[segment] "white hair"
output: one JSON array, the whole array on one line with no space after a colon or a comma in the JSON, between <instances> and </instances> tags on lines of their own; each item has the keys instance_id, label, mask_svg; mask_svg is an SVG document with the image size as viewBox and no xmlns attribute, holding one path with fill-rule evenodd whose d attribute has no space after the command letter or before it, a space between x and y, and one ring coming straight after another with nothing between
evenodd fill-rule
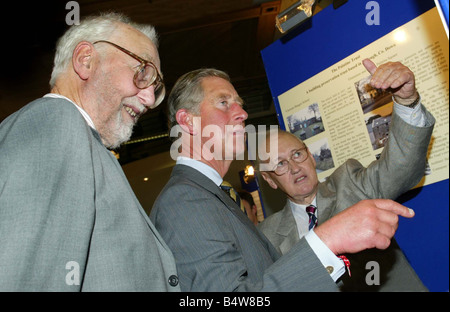
<instances>
[{"instance_id":1,"label":"white hair","mask_svg":"<svg viewBox=\"0 0 450 312\"><path fill-rule=\"evenodd\" d=\"M126 15L118 13L101 13L100 15L88 17L81 21L80 25L72 25L57 42L53 68L50 81L51 88L53 88L58 77L62 73L66 70L72 59L73 52L78 43L83 41L94 42L100 40L107 40L113 34L119 23L127 24L141 32L145 35L158 47L158 37L156 31L153 26L149 25L133 23Z\"/></svg>"}]
</instances>

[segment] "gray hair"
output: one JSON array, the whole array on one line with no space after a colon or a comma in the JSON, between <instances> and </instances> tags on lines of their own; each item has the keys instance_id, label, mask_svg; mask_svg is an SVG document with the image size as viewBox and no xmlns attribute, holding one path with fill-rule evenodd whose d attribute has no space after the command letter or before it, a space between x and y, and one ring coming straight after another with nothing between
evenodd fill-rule
<instances>
[{"instance_id":1,"label":"gray hair","mask_svg":"<svg viewBox=\"0 0 450 312\"><path fill-rule=\"evenodd\" d=\"M176 114L178 110L185 109L194 114L199 114L199 105L202 101L204 96L203 89L201 84L203 79L209 77L216 77L224 79L231 83L229 75L222 71L211 68L204 69L200 69L189 72L180 77L175 84L168 98L168 112L169 132L172 127L177 125Z\"/></svg>"},{"instance_id":2,"label":"gray hair","mask_svg":"<svg viewBox=\"0 0 450 312\"><path fill-rule=\"evenodd\" d=\"M132 22L126 15L110 12L112 13L102 13L96 16L90 16L82 20L80 24L71 26L57 42L53 68L50 81L50 86L53 88L58 77L62 73L66 70L71 61L74 50L78 43L83 41L94 42L100 40L106 40L110 38L119 24L120 23L127 24L141 32L145 35L158 47L158 37L154 27L150 25L139 24Z\"/></svg>"}]
</instances>

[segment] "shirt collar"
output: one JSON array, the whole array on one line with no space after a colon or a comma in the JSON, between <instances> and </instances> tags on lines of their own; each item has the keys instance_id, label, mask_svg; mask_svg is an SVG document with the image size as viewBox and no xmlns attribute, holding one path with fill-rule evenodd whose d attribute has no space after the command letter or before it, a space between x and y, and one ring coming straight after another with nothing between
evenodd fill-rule
<instances>
[{"instance_id":1,"label":"shirt collar","mask_svg":"<svg viewBox=\"0 0 450 312\"><path fill-rule=\"evenodd\" d=\"M92 129L96 130L95 126L92 120L86 111L85 111L79 106L71 100L68 98L62 95L53 93L49 93L43 96L44 97L57 98L64 99L68 101L74 105L79 111L80 112L87 123Z\"/></svg>"},{"instance_id":2,"label":"shirt collar","mask_svg":"<svg viewBox=\"0 0 450 312\"><path fill-rule=\"evenodd\" d=\"M306 205L298 204L294 202L289 199L288 199L290 207L294 210L298 210L305 211L306 207L310 206L308 205L313 205L317 207L316 200L316 196L311 203L312 204Z\"/></svg>"},{"instance_id":3,"label":"shirt collar","mask_svg":"<svg viewBox=\"0 0 450 312\"><path fill-rule=\"evenodd\" d=\"M223 181L223 179L217 171L211 167L204 163L197 160L182 156L178 156L176 164L178 164L185 165L197 170L198 171L210 179L218 186L220 186Z\"/></svg>"}]
</instances>

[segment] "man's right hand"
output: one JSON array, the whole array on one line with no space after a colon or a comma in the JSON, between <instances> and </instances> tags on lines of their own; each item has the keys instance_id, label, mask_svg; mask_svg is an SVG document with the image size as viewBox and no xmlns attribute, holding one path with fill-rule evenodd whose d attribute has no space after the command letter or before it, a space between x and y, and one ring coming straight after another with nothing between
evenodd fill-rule
<instances>
[{"instance_id":1,"label":"man's right hand","mask_svg":"<svg viewBox=\"0 0 450 312\"><path fill-rule=\"evenodd\" d=\"M394 201L385 199L373 199L371 200L364 200L346 209L315 228L314 230L316 234L328 247L333 252L337 255L345 253L355 253L363 250L372 248L385 249L389 247L391 240L395 233L398 227L398 215L411 219L414 215L414 211Z\"/></svg>"}]
</instances>

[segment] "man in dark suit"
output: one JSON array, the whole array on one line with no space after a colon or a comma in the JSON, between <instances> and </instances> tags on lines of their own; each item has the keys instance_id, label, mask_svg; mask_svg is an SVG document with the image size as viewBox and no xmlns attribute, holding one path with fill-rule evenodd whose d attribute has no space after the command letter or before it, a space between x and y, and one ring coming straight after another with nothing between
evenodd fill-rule
<instances>
[{"instance_id":1,"label":"man in dark suit","mask_svg":"<svg viewBox=\"0 0 450 312\"><path fill-rule=\"evenodd\" d=\"M388 142L379 159L373 162L365 169L356 159L349 160L339 167L323 183L319 183L315 168L316 164L315 159L301 140L291 133L281 131L276 134L278 139L278 159L272 159L266 166L269 170L260 173L272 188L282 190L289 198L285 207L261 223L259 228L273 244L281 254L285 254L305 235L309 232L309 218L306 208L312 204L317 209L315 213L319 225L360 200L375 198L385 198L394 199L416 185L424 176L427 152L435 120L419 101L413 102L404 101L408 98L419 99L415 86L413 73L399 62L388 66L381 66L377 74L372 76L372 80L376 81L380 75L395 66L395 73L399 72L406 76L406 82L393 92L394 106ZM349 256L352 264L352 276L345 278L342 290L363 291L426 291L425 287L415 273L394 240L388 250L369 250ZM371 261L376 261L380 267L379 285L367 285L365 278L367 274L366 264ZM365 60L365 64L374 74L376 67L372 62Z\"/></svg>"},{"instance_id":2,"label":"man in dark suit","mask_svg":"<svg viewBox=\"0 0 450 312\"><path fill-rule=\"evenodd\" d=\"M0 291L179 291L173 255L150 221L133 192L116 158L107 148L114 148L129 139L133 127L139 117L149 109L156 107L164 97L164 87L161 80L156 31L151 26L135 24L123 15L111 13L85 18L79 26L72 26L58 42L51 82L51 93L30 103L0 123Z\"/></svg>"},{"instance_id":3,"label":"man in dark suit","mask_svg":"<svg viewBox=\"0 0 450 312\"><path fill-rule=\"evenodd\" d=\"M333 222L323 224L321 229L302 239L286 254L281 257L273 246L242 212L235 202L219 187L234 157L244 151L244 129L247 114L242 107L243 103L225 73L211 69L202 69L185 74L177 81L169 97L169 120L172 125L172 134L182 134L173 145L172 156L179 155L170 179L155 202L150 217L176 257L181 291L337 291L336 282L345 271L345 265L335 254L358 251L374 247L384 249L388 247L398 225L398 215L412 217L414 212L399 204L389 200L373 200L360 202L333 218ZM334 236L327 235L349 223L353 225L347 232ZM365 229L354 221L365 217L372 221Z\"/></svg>"}]
</instances>

